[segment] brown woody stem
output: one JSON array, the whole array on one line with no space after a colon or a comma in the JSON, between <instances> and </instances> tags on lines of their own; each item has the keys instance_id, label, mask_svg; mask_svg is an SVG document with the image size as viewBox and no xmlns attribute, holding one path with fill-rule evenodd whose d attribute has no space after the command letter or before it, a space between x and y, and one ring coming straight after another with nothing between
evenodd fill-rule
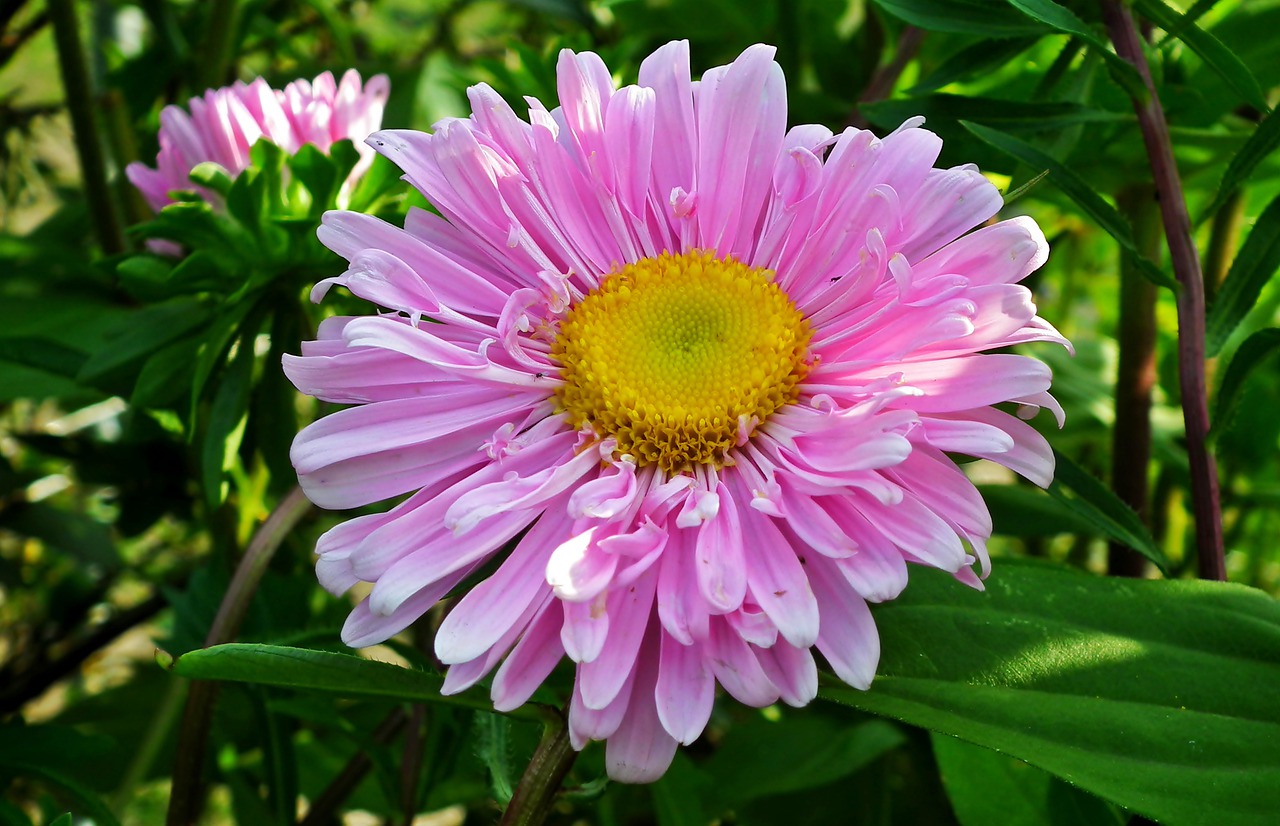
<instances>
[{"instance_id":1,"label":"brown woody stem","mask_svg":"<svg viewBox=\"0 0 1280 826\"><path fill-rule=\"evenodd\" d=\"M1193 508L1200 578L1226 580L1224 549L1216 463L1208 444L1209 423L1205 363L1205 309L1204 286L1199 256L1191 235L1191 226L1165 117L1143 52L1143 41L1129 8L1118 0L1101 0L1104 19L1117 54L1137 68L1147 92L1143 99L1132 99L1148 156L1159 200L1172 266L1180 287L1177 298L1179 369L1181 395L1190 468Z\"/></svg>"}]
</instances>

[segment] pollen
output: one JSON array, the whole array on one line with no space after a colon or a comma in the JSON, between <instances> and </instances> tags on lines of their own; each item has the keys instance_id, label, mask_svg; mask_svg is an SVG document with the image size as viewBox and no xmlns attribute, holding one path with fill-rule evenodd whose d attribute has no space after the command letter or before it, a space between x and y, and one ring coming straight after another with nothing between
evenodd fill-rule
<instances>
[{"instance_id":1,"label":"pollen","mask_svg":"<svg viewBox=\"0 0 1280 826\"><path fill-rule=\"evenodd\" d=\"M774 272L703 251L640 260L613 272L569 310L562 320L551 352L562 368L563 385L557 390L557 405L578 429L588 425L602 438L615 437L619 454L630 454L640 466L655 464L668 473L689 470L698 465L723 466L728 452L780 408L795 401L807 369L806 354L812 331L801 313L774 281Z\"/></svg>"}]
</instances>

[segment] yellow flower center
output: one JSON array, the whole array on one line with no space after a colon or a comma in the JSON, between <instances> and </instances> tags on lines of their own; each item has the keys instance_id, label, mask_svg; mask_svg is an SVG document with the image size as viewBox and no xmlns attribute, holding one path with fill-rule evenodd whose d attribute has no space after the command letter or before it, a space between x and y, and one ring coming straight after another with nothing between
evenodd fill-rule
<instances>
[{"instance_id":1,"label":"yellow flower center","mask_svg":"<svg viewBox=\"0 0 1280 826\"><path fill-rule=\"evenodd\" d=\"M640 466L654 464L671 473L700 464L723 465L725 453L779 408L796 400L807 367L804 360L811 333L808 323L766 269L749 267L731 258L719 260L711 252L695 251L642 260L611 274L566 313L551 352L561 365L564 383L556 393L559 406L576 428L589 424L600 437L616 437L619 454L631 454Z\"/></svg>"}]
</instances>

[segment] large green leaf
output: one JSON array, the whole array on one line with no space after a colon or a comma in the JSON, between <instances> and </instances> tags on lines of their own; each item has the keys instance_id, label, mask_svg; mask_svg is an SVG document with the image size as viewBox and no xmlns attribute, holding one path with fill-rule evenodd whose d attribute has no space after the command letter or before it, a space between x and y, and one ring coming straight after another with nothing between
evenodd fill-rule
<instances>
[{"instance_id":1,"label":"large green leaf","mask_svg":"<svg viewBox=\"0 0 1280 826\"><path fill-rule=\"evenodd\" d=\"M703 767L713 782L718 805L731 809L761 797L816 788L849 776L906 741L898 727L881 720L871 720L853 725L814 715L795 715L784 712L781 720L773 721L760 718L732 728L715 754Z\"/></svg>"},{"instance_id":2,"label":"large green leaf","mask_svg":"<svg viewBox=\"0 0 1280 826\"><path fill-rule=\"evenodd\" d=\"M933 734L932 744L942 782L961 826L1122 826L1124 821L1114 807L1070 785L1048 773L1020 761L948 736Z\"/></svg>"},{"instance_id":3,"label":"large green leaf","mask_svg":"<svg viewBox=\"0 0 1280 826\"><path fill-rule=\"evenodd\" d=\"M1212 357L1218 354L1234 330L1254 306L1264 286L1280 266L1280 196L1276 196L1260 215L1237 254L1208 311L1206 338L1207 355Z\"/></svg>"},{"instance_id":4,"label":"large green leaf","mask_svg":"<svg viewBox=\"0 0 1280 826\"><path fill-rule=\"evenodd\" d=\"M239 682L337 694L346 696L444 704L492 711L488 702L471 696L446 696L439 694L443 678L426 672L348 654L264 644L232 643L191 651L176 658L164 653L157 655L161 664L181 676L195 679ZM539 719L538 711L525 706L512 712L510 716Z\"/></svg>"},{"instance_id":5,"label":"large green leaf","mask_svg":"<svg viewBox=\"0 0 1280 826\"><path fill-rule=\"evenodd\" d=\"M1129 225L1116 209L1109 204L1097 193L1096 189L1063 164L1025 141L992 128L961 120L961 125L988 144L1036 170L1048 170L1050 179L1055 185L1119 243L1122 249L1138 267L1140 273L1154 283L1176 289L1176 282L1147 258L1138 250Z\"/></svg>"},{"instance_id":6,"label":"large green leaf","mask_svg":"<svg viewBox=\"0 0 1280 826\"><path fill-rule=\"evenodd\" d=\"M884 654L873 689L824 688L825 697L1003 752L1050 772L1087 791L1168 825L1212 823L1222 826L1271 824L1280 801L1280 711L1271 688L1280 684L1280 605L1261 591L1219 582L1108 579L1057 566L1007 560L998 563L982 595L959 586L946 574L922 569L902 597L876 610Z\"/></svg>"}]
</instances>

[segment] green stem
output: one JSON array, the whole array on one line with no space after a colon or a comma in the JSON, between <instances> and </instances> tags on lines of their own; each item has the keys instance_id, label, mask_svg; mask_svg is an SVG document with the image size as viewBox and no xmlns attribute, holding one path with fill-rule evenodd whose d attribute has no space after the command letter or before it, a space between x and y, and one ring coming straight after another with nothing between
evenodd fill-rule
<instances>
[{"instance_id":1,"label":"green stem","mask_svg":"<svg viewBox=\"0 0 1280 826\"><path fill-rule=\"evenodd\" d=\"M1127 256L1122 256L1118 341L1119 353L1115 393L1115 418L1112 447L1112 486L1116 494L1145 520L1148 513L1148 476L1151 442L1150 412L1156 376L1155 344L1156 340L1155 306L1157 297L1155 285L1141 275ZM1117 200L1133 226L1136 245L1145 257L1158 260L1162 240L1160 214L1153 187L1143 185L1123 192ZM1113 575L1142 577L1147 569L1145 558L1121 543L1111 542L1108 551L1108 572Z\"/></svg>"},{"instance_id":2,"label":"green stem","mask_svg":"<svg viewBox=\"0 0 1280 826\"><path fill-rule=\"evenodd\" d=\"M108 180L106 163L100 139L100 132L95 122L95 106L79 32L79 27L72 0L49 0L47 7L53 27L58 59L91 219L102 250L109 255L121 254L127 249L117 208Z\"/></svg>"},{"instance_id":3,"label":"green stem","mask_svg":"<svg viewBox=\"0 0 1280 826\"><path fill-rule=\"evenodd\" d=\"M542 739L516 788L511 801L499 822L499 826L542 826L550 813L561 784L571 768L579 753L572 748L566 722L562 714L556 713L548 718Z\"/></svg>"},{"instance_id":4,"label":"green stem","mask_svg":"<svg viewBox=\"0 0 1280 826\"><path fill-rule=\"evenodd\" d=\"M205 648L234 640L247 613L251 602L276 550L311 506L300 487L295 487L278 505L254 536L241 559L205 640ZM205 681L192 681L183 714L173 774L172 788L166 822L167 826L195 826L203 803L203 766L218 684Z\"/></svg>"},{"instance_id":5,"label":"green stem","mask_svg":"<svg viewBox=\"0 0 1280 826\"><path fill-rule=\"evenodd\" d=\"M1143 80L1146 96L1132 101L1144 141L1157 192L1173 270L1180 287L1177 298L1179 369L1181 395L1191 479L1191 488L1200 578L1226 580L1225 561L1216 462L1208 443L1209 424L1205 356L1205 311L1204 282L1198 253L1192 238L1190 221L1165 117L1146 61L1142 39L1129 8L1118 0L1102 0L1103 16L1117 54L1135 66Z\"/></svg>"},{"instance_id":6,"label":"green stem","mask_svg":"<svg viewBox=\"0 0 1280 826\"><path fill-rule=\"evenodd\" d=\"M237 0L211 0L208 25L208 34L201 52L206 59L202 81L206 88L216 88L226 85L230 78L235 42L235 36L238 25L239 9Z\"/></svg>"}]
</instances>

